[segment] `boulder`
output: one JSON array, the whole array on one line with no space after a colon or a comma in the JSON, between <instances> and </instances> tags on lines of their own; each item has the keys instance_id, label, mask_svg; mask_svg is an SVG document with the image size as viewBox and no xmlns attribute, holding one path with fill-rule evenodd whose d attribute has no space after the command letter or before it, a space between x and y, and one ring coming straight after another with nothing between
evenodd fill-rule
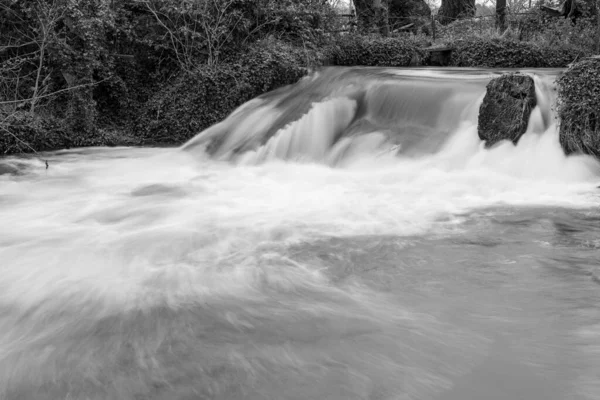
<instances>
[{"instance_id":1,"label":"boulder","mask_svg":"<svg viewBox=\"0 0 600 400\"><path fill-rule=\"evenodd\" d=\"M478 121L478 132L480 139L486 142L487 148L503 140L509 140L516 144L522 135L526 132L530 114L536 104L535 85L532 77L522 74L514 73L504 75L493 79L488 83L485 97L480 107Z\"/></svg>"},{"instance_id":2,"label":"boulder","mask_svg":"<svg viewBox=\"0 0 600 400\"><path fill-rule=\"evenodd\" d=\"M559 134L560 144L567 155L573 153L582 153L592 155L600 160L600 58L596 56L571 65L558 79L558 114L560 122Z\"/></svg>"}]
</instances>

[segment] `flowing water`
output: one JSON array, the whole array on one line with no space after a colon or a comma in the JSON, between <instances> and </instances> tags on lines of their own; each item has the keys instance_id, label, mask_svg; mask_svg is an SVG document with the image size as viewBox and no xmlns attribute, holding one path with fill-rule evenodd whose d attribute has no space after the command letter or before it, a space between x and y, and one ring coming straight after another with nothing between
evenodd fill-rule
<instances>
[{"instance_id":1,"label":"flowing water","mask_svg":"<svg viewBox=\"0 0 600 400\"><path fill-rule=\"evenodd\" d=\"M560 149L553 113L555 71L528 71L535 77L538 103L520 144L503 143L486 150L477 135L477 115L487 82L501 71L368 69L326 69L291 87L279 89L250 102L179 149L101 148L67 150L47 154L49 169L37 158L10 157L0 160L0 399L411 399L454 400L477 399L600 399L600 166L585 156L565 157Z\"/></svg>"}]
</instances>

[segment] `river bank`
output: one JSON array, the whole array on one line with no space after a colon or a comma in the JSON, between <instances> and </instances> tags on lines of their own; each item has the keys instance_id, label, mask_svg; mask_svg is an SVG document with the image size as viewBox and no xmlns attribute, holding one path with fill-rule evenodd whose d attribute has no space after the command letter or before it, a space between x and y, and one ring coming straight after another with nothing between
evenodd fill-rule
<instances>
[{"instance_id":1,"label":"river bank","mask_svg":"<svg viewBox=\"0 0 600 400\"><path fill-rule=\"evenodd\" d=\"M259 41L241 54L232 55L216 66L200 65L191 70L177 73L166 79L152 79L140 64L142 60L130 59L117 65L111 81L97 86L90 97L75 103L80 105L73 109L70 98L65 100L70 112L31 113L26 110L15 110L1 122L0 154L47 151L66 148L94 146L125 146L180 145L208 127L222 120L240 105L261 94L296 82L311 71L330 66L424 67L440 64L427 47L427 43L400 37L383 38L360 35L346 35L320 49L310 50L272 39ZM583 50L575 48L543 46L539 44L499 38L489 39L473 38L459 40L447 46L452 49L446 63L448 67L487 68L565 68L571 63L587 56Z\"/></svg>"}]
</instances>

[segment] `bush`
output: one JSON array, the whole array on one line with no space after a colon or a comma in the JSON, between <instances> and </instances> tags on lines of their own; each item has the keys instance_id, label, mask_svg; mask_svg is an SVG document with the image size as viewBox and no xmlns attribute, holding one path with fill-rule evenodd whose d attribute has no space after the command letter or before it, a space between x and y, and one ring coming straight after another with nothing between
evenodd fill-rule
<instances>
[{"instance_id":1,"label":"bush","mask_svg":"<svg viewBox=\"0 0 600 400\"><path fill-rule=\"evenodd\" d=\"M104 146L135 145L139 144L139 140L114 130L96 129L92 132L85 134L71 130L66 120L61 120L51 116L43 116L22 111L17 111L1 118L0 129L0 155L6 154L25 153L36 151L48 151L63 148L90 146Z\"/></svg>"},{"instance_id":2,"label":"bush","mask_svg":"<svg viewBox=\"0 0 600 400\"><path fill-rule=\"evenodd\" d=\"M0 154L6 154L49 150L60 148L69 147L68 142L68 138L62 126L56 119L50 118L44 119L39 116L28 112L21 111L17 111L5 116L1 116L0 131Z\"/></svg>"},{"instance_id":3,"label":"bush","mask_svg":"<svg viewBox=\"0 0 600 400\"><path fill-rule=\"evenodd\" d=\"M455 41L452 56L451 65L463 67L517 68L537 68L564 67L582 56L582 51L574 48L544 46L529 42L521 42L516 40L495 38L491 39L475 38L471 39Z\"/></svg>"},{"instance_id":4,"label":"bush","mask_svg":"<svg viewBox=\"0 0 600 400\"><path fill-rule=\"evenodd\" d=\"M376 66L405 67L411 65L411 62L424 59L424 54L415 43L400 37L390 37L364 36L355 34L343 35L328 49L327 53L328 63L339 66Z\"/></svg>"},{"instance_id":5,"label":"bush","mask_svg":"<svg viewBox=\"0 0 600 400\"><path fill-rule=\"evenodd\" d=\"M319 0L306 0L302 1L292 0L265 0L257 2L255 9L256 19L254 30L257 37L264 37L272 36L298 46L314 48L324 45L327 40L326 30L333 30L340 29L340 21L330 3Z\"/></svg>"},{"instance_id":6,"label":"bush","mask_svg":"<svg viewBox=\"0 0 600 400\"><path fill-rule=\"evenodd\" d=\"M580 153L590 154L600 158L600 58L590 58L573 65L558 78L558 114L560 121L560 142L566 154L575 153Z\"/></svg>"},{"instance_id":7,"label":"bush","mask_svg":"<svg viewBox=\"0 0 600 400\"><path fill-rule=\"evenodd\" d=\"M232 61L213 67L202 65L189 73L184 73L167 84L149 100L142 114L137 120L134 127L136 134L147 144L181 144L209 126L222 120L236 108L245 102L263 93L284 85L294 83L306 73L307 69L300 66L305 64L307 56L305 52L273 40L267 40L258 43L243 55L239 56L236 63Z\"/></svg>"},{"instance_id":8,"label":"bush","mask_svg":"<svg viewBox=\"0 0 600 400\"><path fill-rule=\"evenodd\" d=\"M537 21L537 26L525 25L526 39L539 44L545 47L553 47L577 49L586 54L593 54L596 42L596 18L579 18L575 26L569 19L557 18L553 18L549 20Z\"/></svg>"}]
</instances>

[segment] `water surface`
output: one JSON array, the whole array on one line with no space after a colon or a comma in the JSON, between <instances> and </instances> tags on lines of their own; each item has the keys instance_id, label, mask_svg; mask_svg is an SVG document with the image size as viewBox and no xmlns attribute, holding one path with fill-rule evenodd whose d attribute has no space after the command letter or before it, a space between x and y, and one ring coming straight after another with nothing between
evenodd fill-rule
<instances>
[{"instance_id":1,"label":"water surface","mask_svg":"<svg viewBox=\"0 0 600 400\"><path fill-rule=\"evenodd\" d=\"M496 72L466 70L444 74L429 71L360 69L330 71L310 85L284 89L256 100L180 149L93 148L46 153L50 168L34 157L0 159L0 319L0 399L545 399L600 399L600 255L599 166L592 158L562 155L551 113L553 72L536 72L539 105L518 147L506 142L486 151L476 135L476 116L486 83Z\"/></svg>"}]
</instances>

